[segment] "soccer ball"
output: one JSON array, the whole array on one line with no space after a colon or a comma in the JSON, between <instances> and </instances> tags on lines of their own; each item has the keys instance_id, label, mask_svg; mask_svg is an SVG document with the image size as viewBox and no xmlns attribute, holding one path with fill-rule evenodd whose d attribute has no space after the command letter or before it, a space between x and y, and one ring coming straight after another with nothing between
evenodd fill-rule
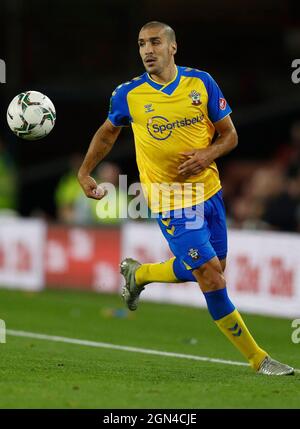
<instances>
[{"instance_id":1,"label":"soccer ball","mask_svg":"<svg viewBox=\"0 0 300 429\"><path fill-rule=\"evenodd\" d=\"M55 125L56 116L55 107L49 98L40 92L34 91L26 91L16 96L11 102L8 107L7 114L7 119L10 129L20 138L28 140L38 140L48 135Z\"/></svg>"}]
</instances>

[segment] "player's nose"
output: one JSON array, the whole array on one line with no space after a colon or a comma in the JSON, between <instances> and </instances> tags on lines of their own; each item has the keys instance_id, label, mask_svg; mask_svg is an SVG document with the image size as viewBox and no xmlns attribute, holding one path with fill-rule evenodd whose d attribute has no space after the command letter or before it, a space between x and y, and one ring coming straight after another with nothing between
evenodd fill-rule
<instances>
[{"instance_id":1,"label":"player's nose","mask_svg":"<svg viewBox=\"0 0 300 429\"><path fill-rule=\"evenodd\" d=\"M152 44L148 42L148 43L145 44L145 48L144 50L145 56L146 56L153 53L153 46Z\"/></svg>"}]
</instances>

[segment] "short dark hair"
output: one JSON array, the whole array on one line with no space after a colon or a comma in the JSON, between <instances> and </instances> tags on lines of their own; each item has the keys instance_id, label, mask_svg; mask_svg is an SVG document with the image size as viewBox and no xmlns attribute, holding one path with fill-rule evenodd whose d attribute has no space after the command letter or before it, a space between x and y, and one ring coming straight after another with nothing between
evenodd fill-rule
<instances>
[{"instance_id":1,"label":"short dark hair","mask_svg":"<svg viewBox=\"0 0 300 429\"><path fill-rule=\"evenodd\" d=\"M156 21L151 21L142 26L141 31L148 28L155 27L159 27L164 29L168 37L171 42L176 42L176 38L175 31L167 24L162 22Z\"/></svg>"}]
</instances>

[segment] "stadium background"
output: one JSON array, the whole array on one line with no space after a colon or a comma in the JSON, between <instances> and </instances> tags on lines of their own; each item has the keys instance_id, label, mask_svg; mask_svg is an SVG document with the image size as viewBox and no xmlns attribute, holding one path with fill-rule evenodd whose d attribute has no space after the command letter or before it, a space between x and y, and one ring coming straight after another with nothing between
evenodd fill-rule
<instances>
[{"instance_id":1,"label":"stadium background","mask_svg":"<svg viewBox=\"0 0 300 429\"><path fill-rule=\"evenodd\" d=\"M274 258L270 263L270 295L265 295L260 307L246 295L245 310L263 315L272 314L299 318L300 276L295 267L299 265L300 199L300 85L292 82L292 61L300 55L300 7L297 1L264 0L196 1L125 1L119 0L57 1L15 0L2 0L0 19L0 57L6 61L7 82L0 85L0 186L2 219L0 262L3 270L3 255L11 253L17 244L9 241L18 229L22 237L17 262L21 266L6 277L2 274L1 283L3 287L39 290L43 286L58 289L87 289L100 292L117 292L120 286L117 265L125 247L145 260L158 255L147 247L135 249L128 232L137 240L153 231L154 225L149 221L140 221L136 227L125 223L104 224L92 214L81 221L76 215L76 198L64 205L66 193L58 190L64 177L73 176L94 132L106 117L111 93L117 85L143 72L136 41L139 29L145 22L156 19L169 23L176 31L178 46L177 63L209 71L220 85L233 110L232 117L239 134L239 146L230 155L218 161L223 184L229 226L236 237L232 251L239 259L240 268L239 279L247 279L248 292L256 294L259 273L245 259L243 248L250 250L250 262L260 263L259 272L265 270L257 243L250 240L257 235L261 243L267 243L266 229L273 238L268 243L266 252L280 248L282 260ZM15 94L30 89L41 91L51 98L57 109L57 123L51 134L41 142L27 142L17 139L6 125L6 108ZM106 174L127 174L129 183L138 181L131 130L124 130L107 159L113 167ZM116 323L129 323L131 316L121 309L117 296L78 295L54 290L60 300L98 302L103 318L116 319ZM280 327L270 344L280 352L280 344L286 348L287 358L299 365L295 345L291 343L290 319L252 319L253 325L268 324L272 333L274 326ZM13 308L23 308L21 294L3 289L0 318L9 322L12 329L26 329L20 319L29 317L21 311L19 316ZM32 297L32 320L28 321L27 330L50 333L40 319L39 305L45 305L45 315L51 320L51 306L56 298L48 291L44 298ZM157 301L190 303L198 298L192 286L173 298L157 288L151 297ZM18 275L26 266L27 244L33 236L37 234L30 253L41 266L33 266L34 276L24 282ZM22 392L15 391L3 406L44 406L44 402L13 402ZM203 354L203 350L189 350L194 342L187 323L186 336L181 345L187 353ZM71 320L90 327L88 318L80 320L80 303L71 308ZM78 402L52 401L53 406L85 407L88 402L82 399ZM91 269L102 260L98 283L91 279ZM90 257L78 264L78 248L84 253L84 246L90 248ZM63 259L67 260L67 270L61 275L52 270ZM87 328L82 333L83 339L92 334L94 340L102 341L103 337ZM93 406L131 406L111 400ZM76 330L61 329L64 335L76 337ZM113 328L107 325L107 340L114 337ZM41 240L46 240L46 253L40 252ZM151 311L159 313L158 307L147 307L151 323ZM18 225L5 223L8 218L18 219ZM174 350L170 336L170 344L159 344L169 350ZM270 296L278 294L278 299L268 306ZM29 220L34 222L37 229L32 234ZM282 290L276 290L276 280L280 279ZM195 320L199 310L189 309ZM159 348L155 341L144 346ZM146 407L149 402L141 400L138 405ZM231 406L225 399L218 406ZM277 406L266 400L262 406ZM109 283L102 281L103 277L114 279ZM244 406L237 399L232 406ZM58 325L51 333L56 335L60 329ZM232 358L225 346L224 356ZM47 267L40 273L46 257ZM168 257L167 249L159 257ZM237 274L228 272L230 279ZM144 344L142 338L135 345ZM158 249L161 243L155 237Z\"/></svg>"}]
</instances>

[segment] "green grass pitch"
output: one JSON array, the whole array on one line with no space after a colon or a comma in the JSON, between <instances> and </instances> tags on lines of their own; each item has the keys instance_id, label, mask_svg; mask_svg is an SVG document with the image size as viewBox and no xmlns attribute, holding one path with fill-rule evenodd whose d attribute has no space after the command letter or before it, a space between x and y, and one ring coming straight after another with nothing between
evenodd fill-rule
<instances>
[{"instance_id":1,"label":"green grass pitch","mask_svg":"<svg viewBox=\"0 0 300 429\"><path fill-rule=\"evenodd\" d=\"M257 375L248 367L137 353L7 335L6 344L0 344L1 367L0 388L0 408L160 408L300 408L300 373L287 377L269 377ZM125 311L119 296L70 291L46 291L38 293L30 293L0 289L0 318L6 322L6 328L50 335L100 342L243 362L243 358L217 329L206 310L188 307L141 302L138 310L132 314ZM245 321L257 340L274 358L300 368L300 345L291 342L291 320L249 315L244 315Z\"/></svg>"}]
</instances>

